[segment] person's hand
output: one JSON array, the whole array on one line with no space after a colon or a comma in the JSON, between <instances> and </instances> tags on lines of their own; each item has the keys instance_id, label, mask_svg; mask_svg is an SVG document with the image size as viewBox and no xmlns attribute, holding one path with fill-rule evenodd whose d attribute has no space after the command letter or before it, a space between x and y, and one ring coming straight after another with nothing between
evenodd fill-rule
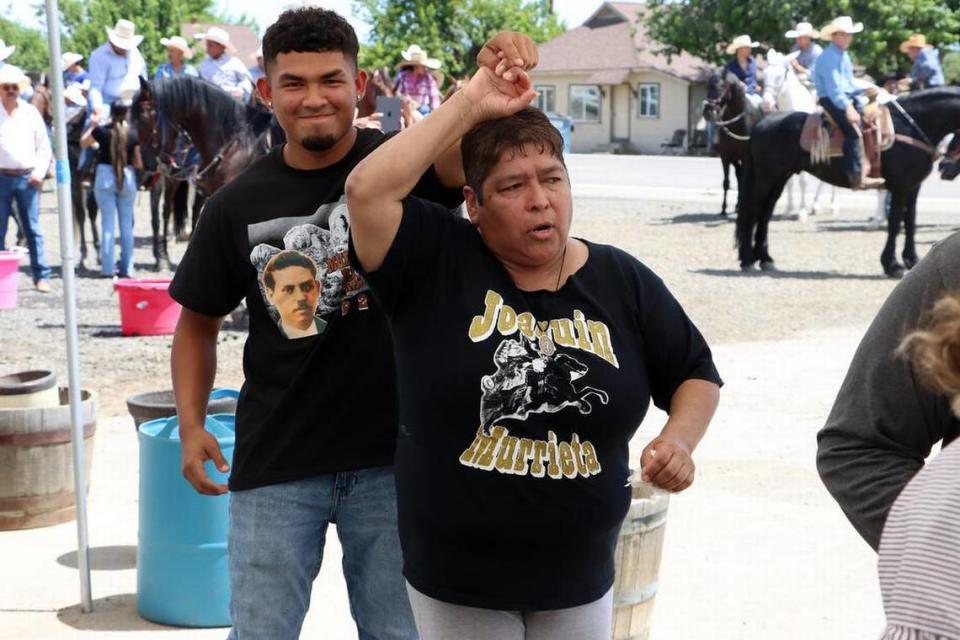
<instances>
[{"instance_id":1,"label":"person's hand","mask_svg":"<svg viewBox=\"0 0 960 640\"><path fill-rule=\"evenodd\" d=\"M695 472L695 466L688 446L677 438L660 435L648 444L644 449L641 456L641 476L642 480L667 491L680 492L688 488L693 483Z\"/></svg>"},{"instance_id":2,"label":"person's hand","mask_svg":"<svg viewBox=\"0 0 960 640\"><path fill-rule=\"evenodd\" d=\"M484 45L477 56L477 63L479 67L485 67L491 70L495 70L505 61L508 67L515 66L527 71L535 68L539 60L539 56L536 44L529 36L516 32L502 31L497 33L488 41Z\"/></svg>"},{"instance_id":3,"label":"person's hand","mask_svg":"<svg viewBox=\"0 0 960 640\"><path fill-rule=\"evenodd\" d=\"M872 85L865 88L864 93L868 99L873 100L876 98L879 93L879 89L876 85Z\"/></svg>"},{"instance_id":4,"label":"person's hand","mask_svg":"<svg viewBox=\"0 0 960 640\"><path fill-rule=\"evenodd\" d=\"M382 130L382 123L381 121L383 114L379 112L376 112L364 117L355 118L353 123L355 127L363 129L364 128Z\"/></svg>"},{"instance_id":5,"label":"person's hand","mask_svg":"<svg viewBox=\"0 0 960 640\"><path fill-rule=\"evenodd\" d=\"M849 104L846 109L846 116L848 121L853 125L858 125L861 119L859 114L852 104Z\"/></svg>"},{"instance_id":6,"label":"person's hand","mask_svg":"<svg viewBox=\"0 0 960 640\"><path fill-rule=\"evenodd\" d=\"M477 122L508 116L518 112L529 105L537 94L533 89L529 77L525 71L518 67L511 67L504 70L493 71L486 67L480 67L463 90L458 93L471 106L473 119Z\"/></svg>"},{"instance_id":7,"label":"person's hand","mask_svg":"<svg viewBox=\"0 0 960 640\"><path fill-rule=\"evenodd\" d=\"M213 482L204 471L204 463L211 459L221 472L227 472L229 467L222 453L216 438L201 427L180 430L182 453L182 475L194 488L199 493L205 495L220 495L226 493L228 489L226 485Z\"/></svg>"},{"instance_id":8,"label":"person's hand","mask_svg":"<svg viewBox=\"0 0 960 640\"><path fill-rule=\"evenodd\" d=\"M38 178L31 176L28 180L28 186L35 188L39 188L43 182L43 178Z\"/></svg>"}]
</instances>

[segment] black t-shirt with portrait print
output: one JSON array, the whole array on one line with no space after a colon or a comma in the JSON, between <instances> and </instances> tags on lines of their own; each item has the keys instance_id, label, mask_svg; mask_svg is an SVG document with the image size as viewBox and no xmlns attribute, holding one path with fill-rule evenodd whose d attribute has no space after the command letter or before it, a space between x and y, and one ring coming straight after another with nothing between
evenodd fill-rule
<instances>
[{"instance_id":1,"label":"black t-shirt with portrait print","mask_svg":"<svg viewBox=\"0 0 960 640\"><path fill-rule=\"evenodd\" d=\"M249 331L243 354L244 383L237 406L236 439L229 489L241 490L328 473L393 464L397 428L397 399L392 346L386 320L361 276L350 267L347 254L349 219L344 194L345 180L356 164L388 138L377 130L360 129L354 147L339 163L320 170L297 170L284 163L279 145L209 199L170 287L171 296L189 310L216 317L231 313L245 297L249 314ZM445 190L432 170L421 181L416 191L423 197L453 207L463 201L459 190Z\"/></svg>"},{"instance_id":2,"label":"black t-shirt with portrait print","mask_svg":"<svg viewBox=\"0 0 960 640\"><path fill-rule=\"evenodd\" d=\"M589 258L557 291L521 291L469 221L451 217L437 206L412 197L405 199L399 231L381 267L366 278L389 318L395 345L400 402L400 430L396 459L399 519L405 577L415 589L431 597L458 605L507 610L548 610L582 605L602 598L614 583L614 545L630 502L628 443L647 411L651 397L657 406L668 411L672 395L683 381L696 378L720 383L708 345L660 279L636 259L616 248L587 242Z\"/></svg>"}]
</instances>

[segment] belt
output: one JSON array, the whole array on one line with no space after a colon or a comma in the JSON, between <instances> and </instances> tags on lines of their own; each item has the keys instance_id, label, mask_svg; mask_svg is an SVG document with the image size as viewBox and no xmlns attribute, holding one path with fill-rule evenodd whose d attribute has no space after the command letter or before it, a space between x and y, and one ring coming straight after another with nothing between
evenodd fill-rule
<instances>
[{"instance_id":1,"label":"belt","mask_svg":"<svg viewBox=\"0 0 960 640\"><path fill-rule=\"evenodd\" d=\"M13 177L18 177L30 174L33 172L33 168L27 169L0 169L0 175L8 176Z\"/></svg>"}]
</instances>

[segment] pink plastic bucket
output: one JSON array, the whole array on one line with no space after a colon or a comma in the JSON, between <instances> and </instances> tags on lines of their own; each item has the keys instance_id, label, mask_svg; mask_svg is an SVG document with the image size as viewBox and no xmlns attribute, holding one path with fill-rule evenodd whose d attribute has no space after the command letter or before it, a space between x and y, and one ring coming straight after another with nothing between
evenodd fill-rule
<instances>
[{"instance_id":1,"label":"pink plastic bucket","mask_svg":"<svg viewBox=\"0 0 960 640\"><path fill-rule=\"evenodd\" d=\"M21 252L15 251L0 251L0 309L9 309L17 307L19 272L19 264L21 257Z\"/></svg>"},{"instance_id":2,"label":"pink plastic bucket","mask_svg":"<svg viewBox=\"0 0 960 640\"><path fill-rule=\"evenodd\" d=\"M114 290L119 293L119 298L122 332L124 336L135 336L173 334L182 307L170 297L168 290L170 279L121 279L114 283Z\"/></svg>"}]
</instances>

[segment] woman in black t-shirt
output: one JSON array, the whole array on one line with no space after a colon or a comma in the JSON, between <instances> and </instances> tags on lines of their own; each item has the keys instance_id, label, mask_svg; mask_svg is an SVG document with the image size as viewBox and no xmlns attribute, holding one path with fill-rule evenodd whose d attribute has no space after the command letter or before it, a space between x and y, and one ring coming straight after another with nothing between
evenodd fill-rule
<instances>
[{"instance_id":1,"label":"woman in black t-shirt","mask_svg":"<svg viewBox=\"0 0 960 640\"><path fill-rule=\"evenodd\" d=\"M110 106L110 124L99 126L94 122L81 138L81 146L88 147L99 144L94 186L94 194L101 213L102 234L101 239L101 269L103 277L113 277L115 273L115 232L118 220L121 249L119 278L132 277L134 240L133 235L134 211L137 189L135 169L142 168L139 145L135 129L129 127L127 119L130 105L129 101L119 99Z\"/></svg>"},{"instance_id":2,"label":"woman in black t-shirt","mask_svg":"<svg viewBox=\"0 0 960 640\"><path fill-rule=\"evenodd\" d=\"M642 453L642 478L663 489L682 492L694 481L693 453L718 404L720 381L707 344L659 278L637 260L615 248L568 237L573 202L559 134L541 112L526 107L534 95L524 69L501 63L495 74L482 67L466 87L419 124L394 137L360 163L347 180L352 255L387 314L394 340L401 414L396 463L400 533L409 592L421 638L603 640L610 636L615 541L630 502L628 444L651 401L671 414L666 426ZM437 154L461 137L469 221L451 216L440 207L407 195ZM521 56L530 68L537 58L534 50Z\"/></svg>"}]
</instances>

